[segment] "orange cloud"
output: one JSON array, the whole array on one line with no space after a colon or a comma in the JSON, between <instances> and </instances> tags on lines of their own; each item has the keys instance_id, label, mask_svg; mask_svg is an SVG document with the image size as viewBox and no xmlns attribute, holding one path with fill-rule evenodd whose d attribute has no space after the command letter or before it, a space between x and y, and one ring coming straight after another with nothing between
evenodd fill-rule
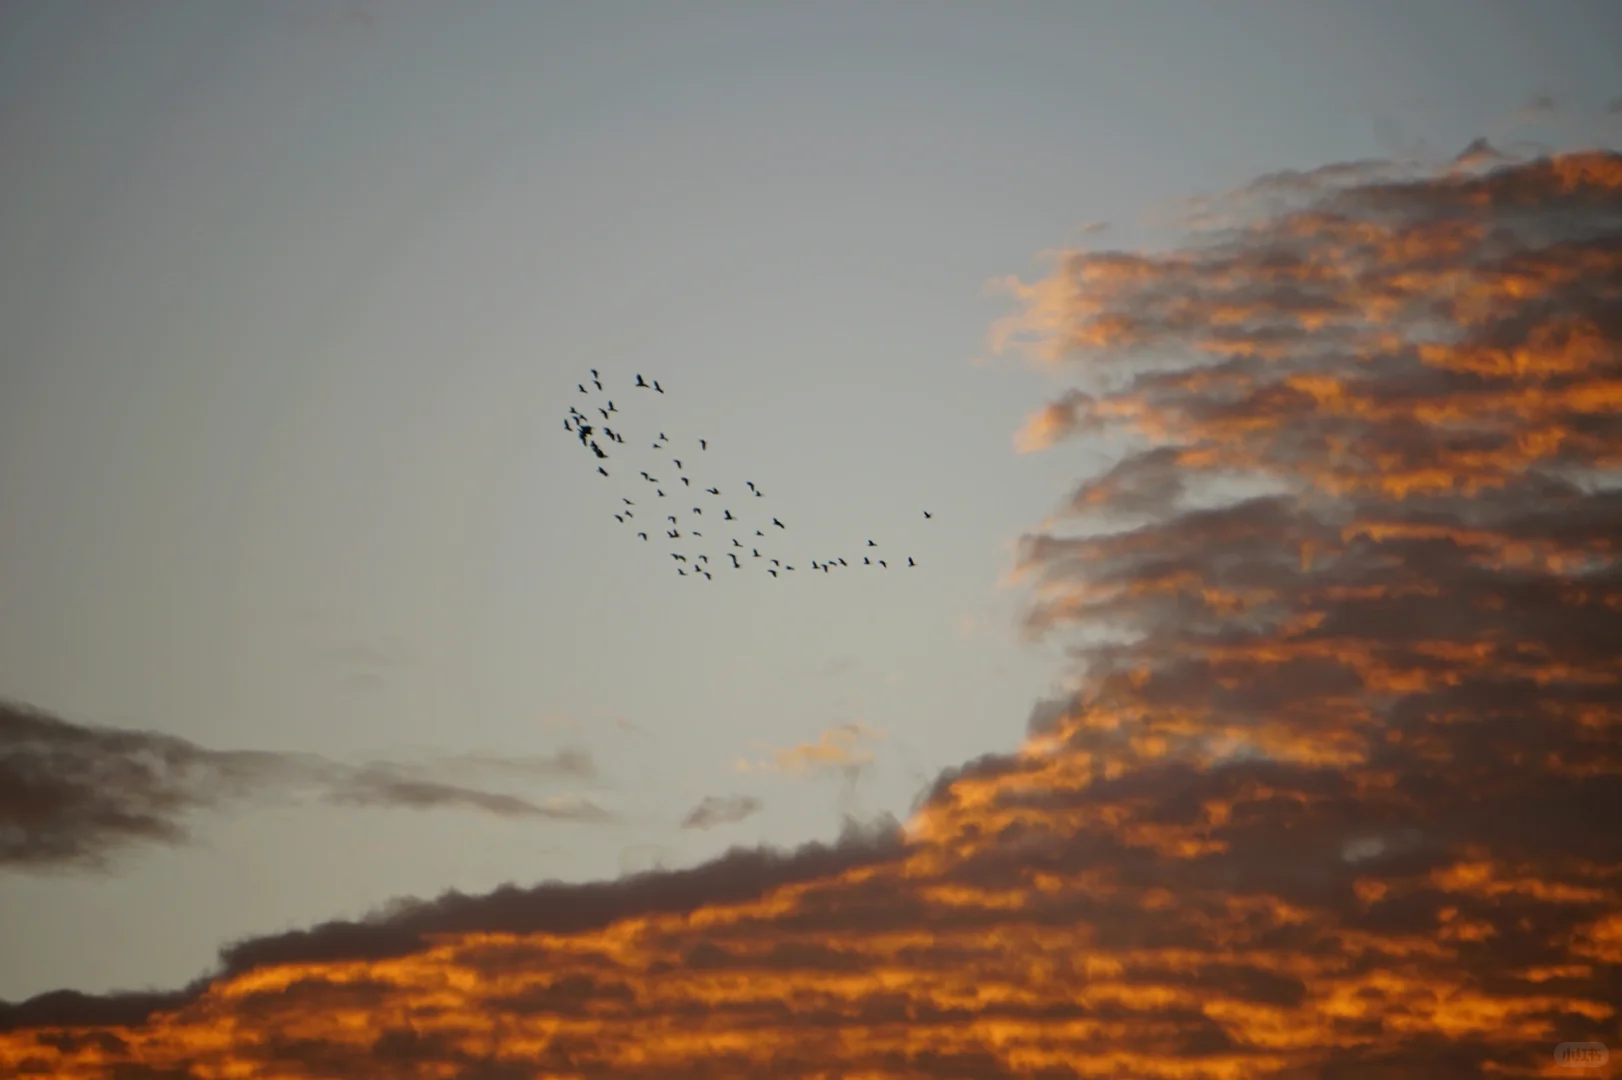
<instances>
[{"instance_id":1,"label":"orange cloud","mask_svg":"<svg viewBox=\"0 0 1622 1080\"><path fill-rule=\"evenodd\" d=\"M1024 309L999 332L1087 384L1057 401L1042 439L1092 430L1131 450L1100 474L1077 482L1063 512L1106 524L1084 535L1032 534L1021 542L1017 570L1033 589L1025 624L1034 635L1073 634L1074 688L1032 709L1027 744L942 775L904 830L886 826L787 855L739 850L695 870L441 900L229 947L217 972L175 995L41 998L0 1010L0 1072L59 1077L158 1076L932 1077L1265 1080L1576 1075L1553 1057L1562 1042L1622 1043L1622 773L1622 491L1615 482L1622 453L1622 156L1591 153L1396 180L1360 165L1263 179L1260 217L1169 254L1073 254L1041 282L1013 290ZM861 732L839 729L765 760L773 770L849 764L862 752Z\"/></svg>"}]
</instances>

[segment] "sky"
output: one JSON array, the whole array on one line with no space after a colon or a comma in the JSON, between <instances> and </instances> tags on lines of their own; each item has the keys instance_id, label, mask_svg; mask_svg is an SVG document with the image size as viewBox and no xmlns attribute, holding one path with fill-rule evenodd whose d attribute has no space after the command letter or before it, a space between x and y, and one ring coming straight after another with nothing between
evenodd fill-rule
<instances>
[{"instance_id":1,"label":"sky","mask_svg":"<svg viewBox=\"0 0 1622 1080\"><path fill-rule=\"evenodd\" d=\"M619 1075L1268 1077L1550 1075L1560 1043L1622 1044L1622 849L1603 823L1622 810L1622 592L1616 565L1622 189L1622 14L1610 3L650 5L57 3L0 8L0 882L0 1020L0 1065L45 1075L219 1075L246 1062L296 1075ZM661 431L722 505L755 480L787 573L691 574L616 512L657 521ZM564 420L615 399L606 478Z\"/></svg>"}]
</instances>

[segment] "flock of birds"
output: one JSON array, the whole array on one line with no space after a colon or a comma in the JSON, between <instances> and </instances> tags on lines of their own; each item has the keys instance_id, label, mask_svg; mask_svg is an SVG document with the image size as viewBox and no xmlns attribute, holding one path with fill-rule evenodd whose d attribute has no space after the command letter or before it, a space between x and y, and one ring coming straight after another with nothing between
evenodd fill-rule
<instances>
[{"instance_id":1,"label":"flock of birds","mask_svg":"<svg viewBox=\"0 0 1622 1080\"><path fill-rule=\"evenodd\" d=\"M717 485L694 479L709 451L708 438L696 439L696 449L683 450L661 431L650 442L653 451L662 453L674 471L655 465L662 477L645 468L634 474L636 499L624 494L613 518L642 542L667 541L677 575L714 581L713 573L761 568L773 578L796 571L796 566L775 555L775 543L789 527L776 516L758 509L766 494L753 480L745 481L743 489L724 493ZM635 444L620 425L621 412L606 391L597 369L590 369L589 383L600 396L594 399L586 381L577 385L578 392L588 398L585 410L572 403L563 426L595 460L597 473L608 479L633 475L616 466L612 471L607 464L615 456L603 446L628 449ZM854 567L889 570L892 561L870 537L860 551L858 564L838 554L806 560L811 571L826 573ZM636 375L632 393L666 394L660 382ZM916 559L907 554L905 564L896 561L895 567L916 568ZM714 559L698 547L719 547ZM926 510L922 518L932 520L933 514Z\"/></svg>"}]
</instances>

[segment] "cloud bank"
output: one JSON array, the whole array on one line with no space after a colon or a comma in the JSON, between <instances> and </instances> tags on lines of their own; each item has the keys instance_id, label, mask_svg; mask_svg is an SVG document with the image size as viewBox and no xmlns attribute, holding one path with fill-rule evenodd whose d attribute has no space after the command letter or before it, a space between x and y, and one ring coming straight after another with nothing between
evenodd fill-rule
<instances>
[{"instance_id":1,"label":"cloud bank","mask_svg":"<svg viewBox=\"0 0 1622 1080\"><path fill-rule=\"evenodd\" d=\"M1073 253L1028 287L1000 338L1070 372L1078 386L1046 411L1033 445L1084 436L1121 452L1113 466L1076 484L1060 515L1084 531L1027 535L1020 550L1032 635L1073 635L1080 691L1036 706L1022 750L973 762L939 779L904 832L887 827L784 857L740 851L698 870L439 901L231 947L218 974L170 997L44 997L0 1012L0 1072L68 1077L135 1076L1109 1078L1332 1080L1554 1075L1557 1043L1622 1039L1622 580L1616 550L1622 522L1622 156L1587 153L1390 180L1363 164L1272 180L1260 211L1167 254Z\"/></svg>"},{"instance_id":2,"label":"cloud bank","mask_svg":"<svg viewBox=\"0 0 1622 1080\"><path fill-rule=\"evenodd\" d=\"M586 821L612 820L608 812L584 800L537 802L452 781L457 773L499 770L532 778L590 778L596 771L586 752L571 748L551 757L502 759L454 758L418 768L385 762L350 767L312 755L207 749L180 738L153 732L81 725L16 703L0 701L0 869L111 869L113 856L142 843L183 843L188 837L184 819L195 812L221 809L236 799L311 791L332 803L384 807L475 810L500 816Z\"/></svg>"}]
</instances>

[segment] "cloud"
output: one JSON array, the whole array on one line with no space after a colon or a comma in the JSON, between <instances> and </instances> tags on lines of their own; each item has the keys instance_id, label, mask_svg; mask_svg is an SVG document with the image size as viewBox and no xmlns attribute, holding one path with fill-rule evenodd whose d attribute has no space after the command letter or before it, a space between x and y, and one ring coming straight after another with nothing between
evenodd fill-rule
<instances>
[{"instance_id":1,"label":"cloud","mask_svg":"<svg viewBox=\"0 0 1622 1080\"><path fill-rule=\"evenodd\" d=\"M722 797L708 795L684 817L681 823L683 829L708 829L718 825L733 824L742 821L763 809L763 803L756 797L747 795Z\"/></svg>"},{"instance_id":2,"label":"cloud","mask_svg":"<svg viewBox=\"0 0 1622 1080\"><path fill-rule=\"evenodd\" d=\"M752 762L739 758L739 771L757 771L799 774L835 768L849 773L871 763L873 759L871 752L863 748L863 744L881 738L881 734L858 722L837 724L823 731L815 742L772 751L768 759Z\"/></svg>"},{"instance_id":3,"label":"cloud","mask_svg":"<svg viewBox=\"0 0 1622 1080\"><path fill-rule=\"evenodd\" d=\"M423 809L469 809L505 816L528 816L581 821L609 820L610 814L590 804L541 804L448 781L445 776L499 770L534 778L593 776L593 762L583 750L567 749L554 756L506 759L464 757L417 767L386 763L350 767L312 755L207 749L180 738L153 732L81 725L17 703L0 701L0 868L43 869L57 867L107 870L115 853L143 843L183 843L188 836L184 821L193 812L221 809L234 800L265 794L289 795L308 788L337 803Z\"/></svg>"},{"instance_id":4,"label":"cloud","mask_svg":"<svg viewBox=\"0 0 1622 1080\"><path fill-rule=\"evenodd\" d=\"M1590 152L1399 180L1329 171L1251 221L1166 252L1069 255L1026 291L1010 347L1030 348L1090 396L1079 409L1121 459L1076 484L1063 520L1089 532L1039 531L1021 542L1031 632L1067 641L1076 680L1033 710L1021 749L972 761L937 778L903 831L887 824L790 855L740 851L690 871L450 897L228 947L217 972L172 996L48 996L0 1010L0 1072L71 1077L111 1075L853 1076L1280 1080L1554 1075L1557 1043L1615 1040L1622 999L1622 587L1622 238L1622 156ZM857 744L828 736L771 766L830 759Z\"/></svg>"}]
</instances>

